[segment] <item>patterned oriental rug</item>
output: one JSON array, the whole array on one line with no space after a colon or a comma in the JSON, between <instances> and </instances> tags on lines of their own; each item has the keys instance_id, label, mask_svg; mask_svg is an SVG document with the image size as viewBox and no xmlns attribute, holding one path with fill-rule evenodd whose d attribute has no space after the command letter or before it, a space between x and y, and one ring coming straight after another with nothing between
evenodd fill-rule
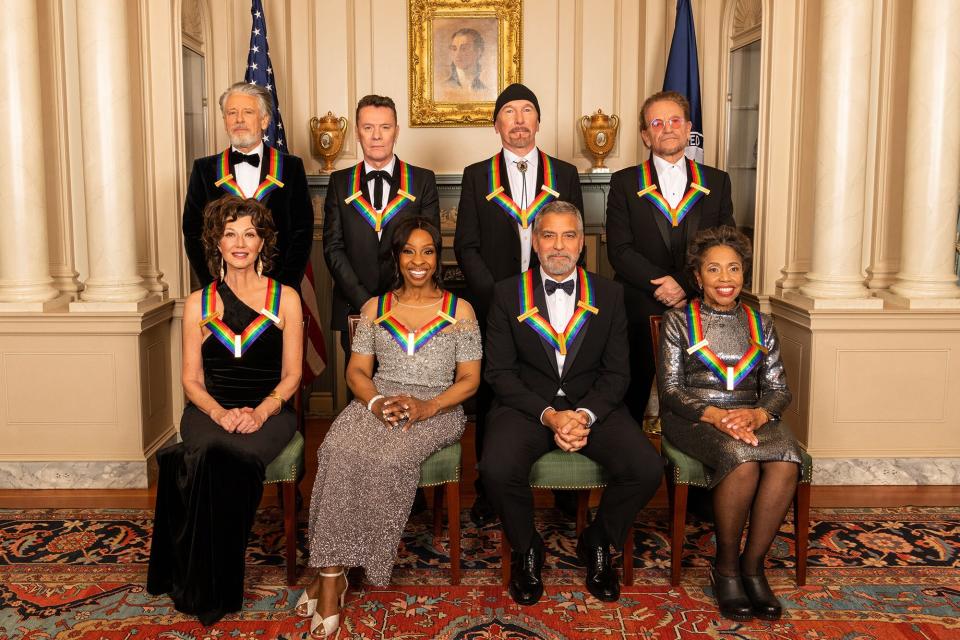
<instances>
[{"instance_id":1,"label":"patterned oriental rug","mask_svg":"<svg viewBox=\"0 0 960 640\"><path fill-rule=\"evenodd\" d=\"M821 509L813 511L808 586L798 589L794 581L792 524L786 523L768 562L770 581L786 606L782 621L737 623L718 617L707 577L713 546L711 526L698 522L688 523L682 587L672 589L668 582L668 553L665 509L643 511L636 533L636 586L624 588L620 602L608 605L592 598L582 586L583 572L575 558L573 526L552 509L537 512L548 549L545 596L537 606L519 608L499 585L499 528L493 525L477 530L463 515L463 585L449 586L446 541L431 538L429 512L411 519L404 536L392 587L380 589L363 586L362 573L353 572L341 638L487 640L632 638L835 639L864 640L960 638L960 508L904 508L900 509ZM261 510L248 553L246 608L208 628L174 610L166 597L151 597L144 589L152 513L148 510L59 510L0 510L0 640L269 639L306 639L309 621L295 617L290 610L300 591L284 587L281 514L277 509Z\"/></svg>"}]
</instances>

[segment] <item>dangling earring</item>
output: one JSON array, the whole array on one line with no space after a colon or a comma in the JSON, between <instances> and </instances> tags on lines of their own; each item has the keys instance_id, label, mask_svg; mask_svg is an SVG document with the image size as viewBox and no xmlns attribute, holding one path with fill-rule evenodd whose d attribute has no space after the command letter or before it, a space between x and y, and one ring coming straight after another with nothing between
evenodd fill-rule
<instances>
[{"instance_id":1,"label":"dangling earring","mask_svg":"<svg viewBox=\"0 0 960 640\"><path fill-rule=\"evenodd\" d=\"M225 261L221 255L220 275L220 279L221 281L224 279L225 275Z\"/></svg>"},{"instance_id":2,"label":"dangling earring","mask_svg":"<svg viewBox=\"0 0 960 640\"><path fill-rule=\"evenodd\" d=\"M262 278L263 270L263 263L260 255L258 255L256 261L256 272L258 276L258 279Z\"/></svg>"}]
</instances>

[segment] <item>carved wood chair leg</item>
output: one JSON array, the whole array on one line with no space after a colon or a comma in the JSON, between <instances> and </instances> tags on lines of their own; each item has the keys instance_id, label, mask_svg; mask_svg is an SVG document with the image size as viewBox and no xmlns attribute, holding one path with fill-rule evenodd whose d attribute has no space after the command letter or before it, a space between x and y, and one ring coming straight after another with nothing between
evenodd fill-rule
<instances>
[{"instance_id":1,"label":"carved wood chair leg","mask_svg":"<svg viewBox=\"0 0 960 640\"><path fill-rule=\"evenodd\" d=\"M458 482L446 483L449 544L451 571L451 584L460 585L461 570L460 563L460 498Z\"/></svg>"},{"instance_id":2,"label":"carved wood chair leg","mask_svg":"<svg viewBox=\"0 0 960 640\"><path fill-rule=\"evenodd\" d=\"M633 558L634 550L634 526L628 528L627 537L623 546L623 554L622 558L623 566L623 580L625 585L630 586L634 585L634 562Z\"/></svg>"},{"instance_id":3,"label":"carved wood chair leg","mask_svg":"<svg viewBox=\"0 0 960 640\"><path fill-rule=\"evenodd\" d=\"M577 505L576 528L576 532L578 536L581 534L586 527L587 523L587 513L591 491L587 489L585 490L579 490L577 493Z\"/></svg>"},{"instance_id":4,"label":"carved wood chair leg","mask_svg":"<svg viewBox=\"0 0 960 640\"><path fill-rule=\"evenodd\" d=\"M433 488L433 534L435 539L438 539L442 533L443 489L443 485L438 485ZM450 507L448 503L448 510Z\"/></svg>"},{"instance_id":5,"label":"carved wood chair leg","mask_svg":"<svg viewBox=\"0 0 960 640\"><path fill-rule=\"evenodd\" d=\"M798 586L804 586L806 582L807 562L809 539L810 488L811 484L803 483L798 485L794 500L794 521L796 548L796 577Z\"/></svg>"},{"instance_id":6,"label":"carved wood chair leg","mask_svg":"<svg viewBox=\"0 0 960 640\"><path fill-rule=\"evenodd\" d=\"M296 482L281 482L283 492L285 541L286 569L287 584L291 586L296 584L297 570L297 524L296 501Z\"/></svg>"},{"instance_id":7,"label":"carved wood chair leg","mask_svg":"<svg viewBox=\"0 0 960 640\"><path fill-rule=\"evenodd\" d=\"M512 549L506 534L505 530L501 527L501 543L500 547L502 567L501 568L503 585L505 588L509 585L511 576L511 566L510 562Z\"/></svg>"},{"instance_id":8,"label":"carved wood chair leg","mask_svg":"<svg viewBox=\"0 0 960 640\"><path fill-rule=\"evenodd\" d=\"M676 586L680 584L680 579L685 529L685 521L688 493L688 485L682 484L672 484L668 493L671 495L671 527L670 531L671 545L671 585Z\"/></svg>"}]
</instances>

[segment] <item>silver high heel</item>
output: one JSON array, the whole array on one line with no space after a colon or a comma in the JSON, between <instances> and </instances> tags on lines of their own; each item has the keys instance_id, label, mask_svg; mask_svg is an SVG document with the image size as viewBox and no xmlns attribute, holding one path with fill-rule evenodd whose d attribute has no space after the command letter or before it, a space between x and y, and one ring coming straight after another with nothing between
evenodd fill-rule
<instances>
[{"instance_id":1,"label":"silver high heel","mask_svg":"<svg viewBox=\"0 0 960 640\"><path fill-rule=\"evenodd\" d=\"M339 609L337 613L322 619L319 612L315 609L312 618L310 632L310 637L320 639L334 637L339 637L340 623L340 612L344 607L346 595L349 588L349 582L345 579L345 586L339 597ZM326 573L320 572L319 576L323 577L334 578L346 575L342 568L338 573ZM317 635L317 631L322 628L322 635Z\"/></svg>"}]
</instances>

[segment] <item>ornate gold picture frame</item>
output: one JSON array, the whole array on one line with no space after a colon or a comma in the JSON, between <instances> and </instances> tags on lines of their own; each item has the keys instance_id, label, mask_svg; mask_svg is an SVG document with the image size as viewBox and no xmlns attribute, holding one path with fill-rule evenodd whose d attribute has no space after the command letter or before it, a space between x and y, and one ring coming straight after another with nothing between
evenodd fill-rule
<instances>
[{"instance_id":1,"label":"ornate gold picture frame","mask_svg":"<svg viewBox=\"0 0 960 640\"><path fill-rule=\"evenodd\" d=\"M493 106L499 92L512 82L521 82L522 52L522 0L408 0L410 127L458 127L491 125Z\"/></svg>"}]
</instances>

